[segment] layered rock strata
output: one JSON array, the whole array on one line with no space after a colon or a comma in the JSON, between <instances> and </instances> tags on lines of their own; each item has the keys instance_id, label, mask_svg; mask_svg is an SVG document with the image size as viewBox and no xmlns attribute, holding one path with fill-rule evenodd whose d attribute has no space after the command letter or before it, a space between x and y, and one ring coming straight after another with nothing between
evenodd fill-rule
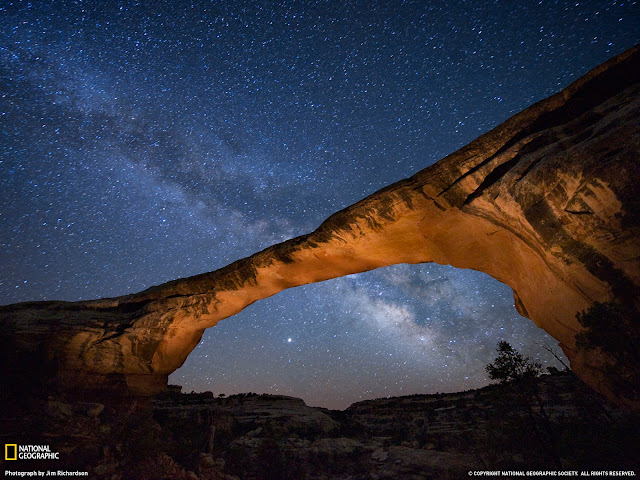
<instances>
[{"instance_id":1,"label":"layered rock strata","mask_svg":"<svg viewBox=\"0 0 640 480\"><path fill-rule=\"evenodd\" d=\"M331 216L314 232L281 243L213 272L168 282L136 294L94 301L25 303L0 307L3 365L8 381L67 391L107 391L149 396L165 387L168 374L179 368L206 330L254 302L289 288L394 264L435 262L484 272L513 288L516 309L556 338L570 360L572 369L588 384L624 405L640 408L637 392L620 386L620 379L612 379L613 356L601 348L576 349L576 335L583 330L575 315L596 303L613 301L639 308L640 256L638 201L640 122L640 51L638 46L606 62L555 95L537 103L437 163ZM639 325L632 323L625 333L637 339Z\"/></svg>"}]
</instances>

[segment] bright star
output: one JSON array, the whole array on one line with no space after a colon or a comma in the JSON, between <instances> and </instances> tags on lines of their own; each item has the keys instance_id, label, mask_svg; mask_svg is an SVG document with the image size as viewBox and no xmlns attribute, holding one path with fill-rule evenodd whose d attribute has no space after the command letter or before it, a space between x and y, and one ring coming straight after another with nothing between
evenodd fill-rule
<instances>
[{"instance_id":1,"label":"bright star","mask_svg":"<svg viewBox=\"0 0 640 480\"><path fill-rule=\"evenodd\" d=\"M292 341L292 338L288 338L287 341L289 343L293 342Z\"/></svg>"}]
</instances>

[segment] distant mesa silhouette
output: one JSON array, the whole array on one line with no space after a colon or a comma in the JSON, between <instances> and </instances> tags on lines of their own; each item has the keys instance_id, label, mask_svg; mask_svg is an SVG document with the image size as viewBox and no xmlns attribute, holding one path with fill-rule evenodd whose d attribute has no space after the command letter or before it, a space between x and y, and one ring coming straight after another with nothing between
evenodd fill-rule
<instances>
[{"instance_id":1,"label":"distant mesa silhouette","mask_svg":"<svg viewBox=\"0 0 640 480\"><path fill-rule=\"evenodd\" d=\"M136 294L82 302L32 302L0 307L2 371L16 396L23 389L99 395L153 395L166 387L168 375L180 366L202 337L203 331L255 302L289 288L395 264L432 262L483 271L512 288L516 310L555 337L570 360L572 369L588 384L623 406L640 409L637 387L616 375L613 366L622 356L597 348L576 348L576 336L585 330L575 317L597 302L615 302L637 309L640 305L640 230L638 193L640 148L640 48L635 47L597 67L559 93L538 102L439 162L332 215L314 232L280 243L213 272L168 282ZM618 324L611 330L638 339L638 324L632 322L623 329Z\"/></svg>"}]
</instances>

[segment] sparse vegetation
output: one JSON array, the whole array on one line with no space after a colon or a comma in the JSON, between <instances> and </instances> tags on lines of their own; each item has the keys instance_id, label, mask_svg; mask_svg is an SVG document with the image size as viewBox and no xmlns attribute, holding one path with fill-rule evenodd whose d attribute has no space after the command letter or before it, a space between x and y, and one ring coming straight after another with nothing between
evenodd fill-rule
<instances>
[{"instance_id":1,"label":"sparse vegetation","mask_svg":"<svg viewBox=\"0 0 640 480\"><path fill-rule=\"evenodd\" d=\"M497 345L498 356L493 363L487 365L486 370L492 380L497 380L502 383L517 381L534 378L540 376L542 372L542 366L538 363L533 361L527 357L526 358L516 350L506 341L502 341Z\"/></svg>"}]
</instances>

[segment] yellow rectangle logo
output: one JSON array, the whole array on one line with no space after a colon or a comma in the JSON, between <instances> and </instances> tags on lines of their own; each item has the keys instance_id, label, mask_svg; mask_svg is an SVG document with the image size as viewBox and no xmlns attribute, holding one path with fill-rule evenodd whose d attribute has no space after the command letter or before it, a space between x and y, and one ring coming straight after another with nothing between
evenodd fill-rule
<instances>
[{"instance_id":1,"label":"yellow rectangle logo","mask_svg":"<svg viewBox=\"0 0 640 480\"><path fill-rule=\"evenodd\" d=\"M5 460L17 460L17 444L5 444Z\"/></svg>"}]
</instances>

